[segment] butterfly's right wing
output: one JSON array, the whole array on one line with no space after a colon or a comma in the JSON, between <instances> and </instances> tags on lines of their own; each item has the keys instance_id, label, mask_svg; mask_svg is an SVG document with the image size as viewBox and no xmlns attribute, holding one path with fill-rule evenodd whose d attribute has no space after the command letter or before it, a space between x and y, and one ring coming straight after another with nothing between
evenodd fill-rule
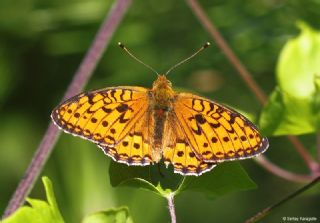
<instances>
[{"instance_id":1,"label":"butterfly's right wing","mask_svg":"<svg viewBox=\"0 0 320 223\"><path fill-rule=\"evenodd\" d=\"M127 136L136 123L147 111L149 103L148 94L148 89L140 87L115 87L113 88L107 88L77 95L59 105L58 107L53 110L51 117L55 124L66 132L94 142L102 146L115 146Z\"/></svg>"}]
</instances>

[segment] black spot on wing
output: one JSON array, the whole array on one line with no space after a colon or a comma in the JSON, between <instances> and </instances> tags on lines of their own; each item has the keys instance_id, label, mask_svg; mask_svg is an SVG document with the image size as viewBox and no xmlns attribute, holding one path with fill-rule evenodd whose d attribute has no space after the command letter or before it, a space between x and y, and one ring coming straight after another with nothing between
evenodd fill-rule
<instances>
[{"instance_id":1,"label":"black spot on wing","mask_svg":"<svg viewBox=\"0 0 320 223\"><path fill-rule=\"evenodd\" d=\"M194 116L196 117L194 117L197 122L197 123L202 124L206 123L206 119L202 116L204 115L198 114L196 115Z\"/></svg>"},{"instance_id":2,"label":"black spot on wing","mask_svg":"<svg viewBox=\"0 0 320 223\"><path fill-rule=\"evenodd\" d=\"M116 110L120 113L124 113L125 112L129 109L133 110L130 108L129 107L127 104L120 104L120 105L116 107Z\"/></svg>"},{"instance_id":3,"label":"black spot on wing","mask_svg":"<svg viewBox=\"0 0 320 223\"><path fill-rule=\"evenodd\" d=\"M108 122L104 120L102 123L103 128L104 127L107 127L108 126Z\"/></svg>"}]
</instances>

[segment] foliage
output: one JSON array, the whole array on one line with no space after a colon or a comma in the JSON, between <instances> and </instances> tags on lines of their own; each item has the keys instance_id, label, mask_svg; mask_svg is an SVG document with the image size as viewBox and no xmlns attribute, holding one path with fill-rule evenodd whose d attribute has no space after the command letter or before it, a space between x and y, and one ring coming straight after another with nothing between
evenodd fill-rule
<instances>
[{"instance_id":1,"label":"foliage","mask_svg":"<svg viewBox=\"0 0 320 223\"><path fill-rule=\"evenodd\" d=\"M82 222L83 223L133 223L133 221L129 215L128 210L126 207L120 207L122 208L115 209L111 209L104 211L99 212L86 216Z\"/></svg>"},{"instance_id":2,"label":"foliage","mask_svg":"<svg viewBox=\"0 0 320 223\"><path fill-rule=\"evenodd\" d=\"M310 133L319 131L320 125L319 113L320 91L320 43L320 33L300 21L299 26L301 33L298 37L292 39L287 42L281 51L277 67L277 76L278 84L275 89L271 94L269 101L266 107L263 111L260 120L260 125L266 135L296 135Z\"/></svg>"},{"instance_id":3,"label":"foliage","mask_svg":"<svg viewBox=\"0 0 320 223\"><path fill-rule=\"evenodd\" d=\"M163 167L160 171L158 166L140 167L129 167L122 164L112 162L109 169L110 181L113 186L128 186L138 188L142 188L154 192L159 195L165 197L172 193L176 195L187 190L199 191L211 198L215 198L235 191L252 189L257 188L255 184L243 169L238 162L229 162L220 164L211 171L202 175L201 177L190 176L186 177L179 176L173 173L172 170L166 171Z\"/></svg>"},{"instance_id":4,"label":"foliage","mask_svg":"<svg viewBox=\"0 0 320 223\"><path fill-rule=\"evenodd\" d=\"M20 208L14 213L9 217L2 221L2 223L22 223L20 222L29 223L63 223L64 221L60 213L56 200L53 189L52 183L48 177L42 177L43 182L46 194L47 202L42 200L27 198L26 200L30 206L26 205ZM126 207L121 207L116 209L111 209L94 213L87 216L83 219L82 223L133 223L131 218Z\"/></svg>"},{"instance_id":5,"label":"foliage","mask_svg":"<svg viewBox=\"0 0 320 223\"><path fill-rule=\"evenodd\" d=\"M20 208L14 213L9 217L2 222L4 223L19 223L23 222L28 223L41 223L45 222L50 223L63 223L64 221L60 213L55 197L51 181L47 177L43 177L42 179L45 189L47 201L48 202L40 200L28 198L26 200L30 206L24 206Z\"/></svg>"}]
</instances>

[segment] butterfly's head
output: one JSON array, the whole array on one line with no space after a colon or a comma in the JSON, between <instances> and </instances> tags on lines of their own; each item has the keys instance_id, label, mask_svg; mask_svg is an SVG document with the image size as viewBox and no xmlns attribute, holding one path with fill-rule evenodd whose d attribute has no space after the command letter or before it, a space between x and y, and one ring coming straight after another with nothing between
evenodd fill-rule
<instances>
[{"instance_id":1,"label":"butterfly's head","mask_svg":"<svg viewBox=\"0 0 320 223\"><path fill-rule=\"evenodd\" d=\"M160 74L159 76L158 74L158 77L156 81L154 81L153 86L154 91L156 89L165 89L170 88L171 90L172 86L171 82L167 79L165 75Z\"/></svg>"},{"instance_id":2,"label":"butterfly's head","mask_svg":"<svg viewBox=\"0 0 320 223\"><path fill-rule=\"evenodd\" d=\"M157 80L153 83L152 91L155 99L158 104L167 106L169 102L174 96L174 91L173 91L171 82L167 79L165 75L158 75L158 76Z\"/></svg>"}]
</instances>

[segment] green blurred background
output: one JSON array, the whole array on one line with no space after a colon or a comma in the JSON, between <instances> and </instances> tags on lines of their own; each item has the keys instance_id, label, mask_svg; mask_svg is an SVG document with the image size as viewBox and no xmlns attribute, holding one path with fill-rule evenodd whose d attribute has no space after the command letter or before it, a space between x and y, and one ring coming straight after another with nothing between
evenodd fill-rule
<instances>
[{"instance_id":1,"label":"green blurred background","mask_svg":"<svg viewBox=\"0 0 320 223\"><path fill-rule=\"evenodd\" d=\"M0 144L0 213L4 210L19 181L23 175L50 120L50 112L59 102L73 75L91 42L105 15L111 7L112 1L86 0L0 0L0 7ZM118 40L124 42L137 56L160 72L164 72L171 66L191 53L208 40L212 42L212 46L196 58L172 72L168 77L178 90L191 91L232 106L243 111L254 119L258 117L262 107L196 19L184 1L162 0L164 1L134 1L113 37L110 44L86 89L96 89L108 86L131 85L150 87L157 76L127 56L117 45ZM42 173L52 179L58 202L66 222L79 222L86 214L109 208L127 205L135 222L169 222L166 200L150 192L129 188L111 188L108 177L108 167L111 159L104 156L102 152L93 144L66 134L62 134ZM297 34L296 21L303 20L315 28L320 28L320 0L314 0L260 0L200 1L210 17L216 24L225 38L242 61L253 74L256 81L269 94L275 86L275 67L280 50L286 41ZM286 181L271 174L251 160L240 162L258 186L257 190L234 193L215 199L209 199L200 193L192 192L183 193L176 198L177 222L241 222L268 205L277 201L287 194L299 188L301 184ZM300 196L266 218L264 222L281 222L282 216L317 216L319 221L319 192L313 191ZM308 170L285 137L270 137L270 148L265 155L283 168L306 174ZM305 135L298 138L315 154L315 135ZM44 192L39 179L30 196L44 199Z\"/></svg>"}]
</instances>

